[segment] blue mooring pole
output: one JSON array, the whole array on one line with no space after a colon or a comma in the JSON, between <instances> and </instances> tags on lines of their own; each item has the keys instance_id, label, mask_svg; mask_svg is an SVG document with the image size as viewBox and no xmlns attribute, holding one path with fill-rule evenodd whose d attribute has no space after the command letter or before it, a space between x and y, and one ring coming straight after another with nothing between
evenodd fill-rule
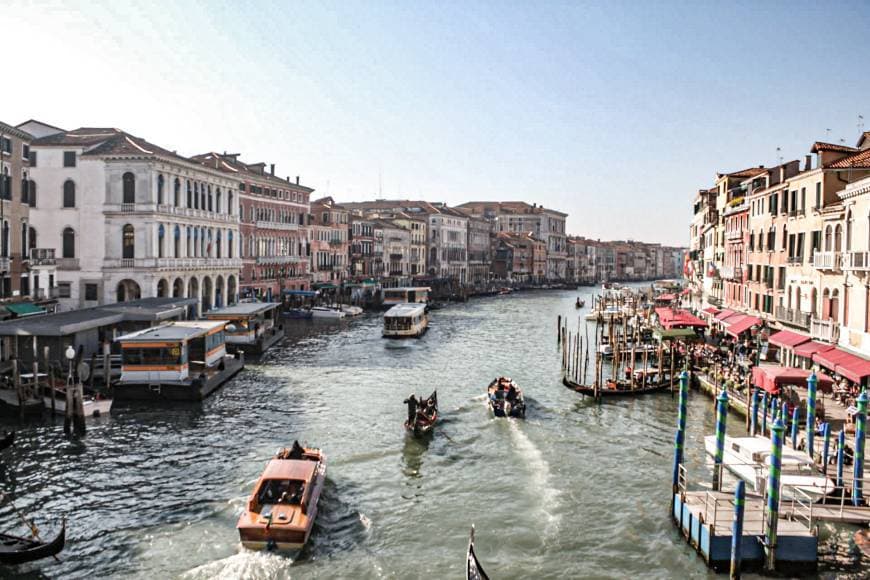
<instances>
[{"instance_id":1,"label":"blue mooring pole","mask_svg":"<svg viewBox=\"0 0 870 580\"><path fill-rule=\"evenodd\" d=\"M745 499L745 482L741 479L737 484L734 497L734 516L732 528L731 562L730 575L731 579L739 579L741 570L741 555L743 526Z\"/></svg>"},{"instance_id":2,"label":"blue mooring pole","mask_svg":"<svg viewBox=\"0 0 870 580\"><path fill-rule=\"evenodd\" d=\"M722 467L724 452L726 427L728 408L728 395L724 389L717 398L716 446L714 458L713 491L721 491L722 477Z\"/></svg>"},{"instance_id":3,"label":"blue mooring pole","mask_svg":"<svg viewBox=\"0 0 870 580\"><path fill-rule=\"evenodd\" d=\"M766 563L766 570L771 571L775 570L777 538L777 532L779 508L783 437L785 428L781 420L776 420L771 428L772 436L771 453L769 457L770 461L768 472L767 497L767 507L765 537Z\"/></svg>"},{"instance_id":4,"label":"blue mooring pole","mask_svg":"<svg viewBox=\"0 0 870 580\"><path fill-rule=\"evenodd\" d=\"M688 373L685 369L680 375L680 386L678 406L678 422L675 440L674 461L672 479L673 494L677 492L679 485L679 473L683 458L683 450L685 438L688 392L688 383L689 377Z\"/></svg>"},{"instance_id":5,"label":"blue mooring pole","mask_svg":"<svg viewBox=\"0 0 870 580\"><path fill-rule=\"evenodd\" d=\"M791 430L792 448L797 450L798 446L799 424L799 407L795 407L793 411L792 418Z\"/></svg>"},{"instance_id":6,"label":"blue mooring pole","mask_svg":"<svg viewBox=\"0 0 870 580\"><path fill-rule=\"evenodd\" d=\"M836 480L836 486L842 489L843 485L844 452L845 448L845 434L844 430L841 430L838 437L837 461Z\"/></svg>"},{"instance_id":7,"label":"blue mooring pole","mask_svg":"<svg viewBox=\"0 0 870 580\"><path fill-rule=\"evenodd\" d=\"M761 435L766 437L767 433L767 425L769 406L768 394L766 391L763 393L762 402L763 411L762 422L762 428Z\"/></svg>"},{"instance_id":8,"label":"blue mooring pole","mask_svg":"<svg viewBox=\"0 0 870 580\"><path fill-rule=\"evenodd\" d=\"M852 497L853 505L860 506L863 500L862 495L864 467L865 434L866 430L868 399L867 391L863 391L856 400L858 411L855 418L856 429L855 434L853 465L854 467L853 474Z\"/></svg>"},{"instance_id":9,"label":"blue mooring pole","mask_svg":"<svg viewBox=\"0 0 870 580\"><path fill-rule=\"evenodd\" d=\"M823 443L823 451L822 455L823 469L823 474L827 475L827 471L829 459L830 443L830 424L826 422L822 425Z\"/></svg>"},{"instance_id":10,"label":"blue mooring pole","mask_svg":"<svg viewBox=\"0 0 870 580\"><path fill-rule=\"evenodd\" d=\"M817 377L814 371L807 379L807 391L808 389L807 402L806 431L807 431L807 450L811 458L814 458L815 419L816 411Z\"/></svg>"},{"instance_id":11,"label":"blue mooring pole","mask_svg":"<svg viewBox=\"0 0 870 580\"><path fill-rule=\"evenodd\" d=\"M757 388L753 388L752 396L751 409L750 436L755 436L757 431L758 423L758 413L759 397L759 393Z\"/></svg>"}]
</instances>

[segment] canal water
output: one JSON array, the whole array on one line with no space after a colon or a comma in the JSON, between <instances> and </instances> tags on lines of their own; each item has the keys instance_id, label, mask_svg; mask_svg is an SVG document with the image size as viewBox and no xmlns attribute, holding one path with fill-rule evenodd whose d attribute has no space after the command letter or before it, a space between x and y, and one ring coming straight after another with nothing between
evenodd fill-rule
<instances>
[{"instance_id":1,"label":"canal water","mask_svg":"<svg viewBox=\"0 0 870 580\"><path fill-rule=\"evenodd\" d=\"M576 324L575 291L538 291L475 300L433 312L430 330L421 340L394 341L381 338L381 320L376 314L341 323L291 321L287 340L202 404L167 407L117 407L110 417L90 421L86 438L71 442L63 436L62 423L4 421L0 427L18 430L17 446L3 453L0 486L50 537L63 516L68 519L68 546L59 559L0 571L2 577L249 578L462 578L469 527L476 524L478 554L492 579L611 577L708 577L706 566L675 532L668 513L676 404L668 394L596 404L561 386L556 334L556 314L568 315ZM322 448L328 456L328 478L315 530L307 548L296 559L242 550L234 527L247 496L271 453L296 439ZM524 389L529 405L526 422L490 418L483 400L487 383L500 374L512 376ZM860 577L867 572L851 544L852 528L824 528L823 577ZM428 395L437 388L443 419L429 443L412 440L403 432L404 398L411 393ZM712 401L692 392L688 420L688 464L690 477L710 481L701 437L713 431ZM9 503L0 506L2 529L21 529ZM729 431L741 433L741 421L733 415ZM591 290L580 292L591 304Z\"/></svg>"}]
</instances>

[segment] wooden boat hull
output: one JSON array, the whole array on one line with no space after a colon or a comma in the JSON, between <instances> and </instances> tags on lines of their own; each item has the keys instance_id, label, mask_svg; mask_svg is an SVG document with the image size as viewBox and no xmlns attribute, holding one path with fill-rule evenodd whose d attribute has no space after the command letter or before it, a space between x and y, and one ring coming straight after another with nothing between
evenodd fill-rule
<instances>
[{"instance_id":1,"label":"wooden boat hull","mask_svg":"<svg viewBox=\"0 0 870 580\"><path fill-rule=\"evenodd\" d=\"M62 551L65 544L65 521L63 521L61 530L55 538L49 542L40 542L36 540L4 534L0 534L0 564L11 565L20 564L54 556Z\"/></svg>"},{"instance_id":2,"label":"wooden boat hull","mask_svg":"<svg viewBox=\"0 0 870 580\"><path fill-rule=\"evenodd\" d=\"M651 386L639 387L634 389L626 388L620 388L614 389L605 387L600 389L599 394L602 397L625 397L636 396L660 392L667 390L671 386L667 383L656 384ZM571 380L567 377L563 377L563 385L581 394L592 397L595 393L594 387L577 383Z\"/></svg>"},{"instance_id":3,"label":"wooden boat hull","mask_svg":"<svg viewBox=\"0 0 870 580\"><path fill-rule=\"evenodd\" d=\"M466 559L466 580L490 580L476 556L474 549L474 530L473 527L470 536Z\"/></svg>"},{"instance_id":4,"label":"wooden boat hull","mask_svg":"<svg viewBox=\"0 0 870 580\"><path fill-rule=\"evenodd\" d=\"M99 417L109 414L113 403L113 399L85 399L83 403L84 417ZM65 395L58 395L55 399L55 414L64 415L66 411L66 400ZM51 397L43 396L43 402L46 409L50 411L52 408L52 402Z\"/></svg>"}]
</instances>

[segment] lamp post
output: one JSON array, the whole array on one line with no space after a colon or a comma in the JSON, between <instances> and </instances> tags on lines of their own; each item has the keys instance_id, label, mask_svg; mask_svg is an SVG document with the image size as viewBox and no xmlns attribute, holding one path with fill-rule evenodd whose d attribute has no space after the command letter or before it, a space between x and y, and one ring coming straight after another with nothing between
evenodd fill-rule
<instances>
[{"instance_id":1,"label":"lamp post","mask_svg":"<svg viewBox=\"0 0 870 580\"><path fill-rule=\"evenodd\" d=\"M74 382L73 371L73 361L76 355L75 348L70 344L65 351L64 355L68 361L68 373L65 396L64 431L66 435L70 435L72 427L73 399Z\"/></svg>"}]
</instances>

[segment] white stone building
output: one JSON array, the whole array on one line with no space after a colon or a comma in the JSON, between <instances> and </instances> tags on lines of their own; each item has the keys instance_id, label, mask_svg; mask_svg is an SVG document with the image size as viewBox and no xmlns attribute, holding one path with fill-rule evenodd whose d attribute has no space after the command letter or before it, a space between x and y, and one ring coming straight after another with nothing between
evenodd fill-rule
<instances>
[{"instance_id":1,"label":"white stone building","mask_svg":"<svg viewBox=\"0 0 870 580\"><path fill-rule=\"evenodd\" d=\"M30 170L39 192L36 207L31 209L31 225L36 231L40 247L54 247L57 255L59 300L63 310L156 296L197 297L201 311L236 301L241 263L239 256L238 180L122 131L110 128L82 128L67 132L32 120L19 126L37 137L31 147L37 154L37 165Z\"/></svg>"}]
</instances>

